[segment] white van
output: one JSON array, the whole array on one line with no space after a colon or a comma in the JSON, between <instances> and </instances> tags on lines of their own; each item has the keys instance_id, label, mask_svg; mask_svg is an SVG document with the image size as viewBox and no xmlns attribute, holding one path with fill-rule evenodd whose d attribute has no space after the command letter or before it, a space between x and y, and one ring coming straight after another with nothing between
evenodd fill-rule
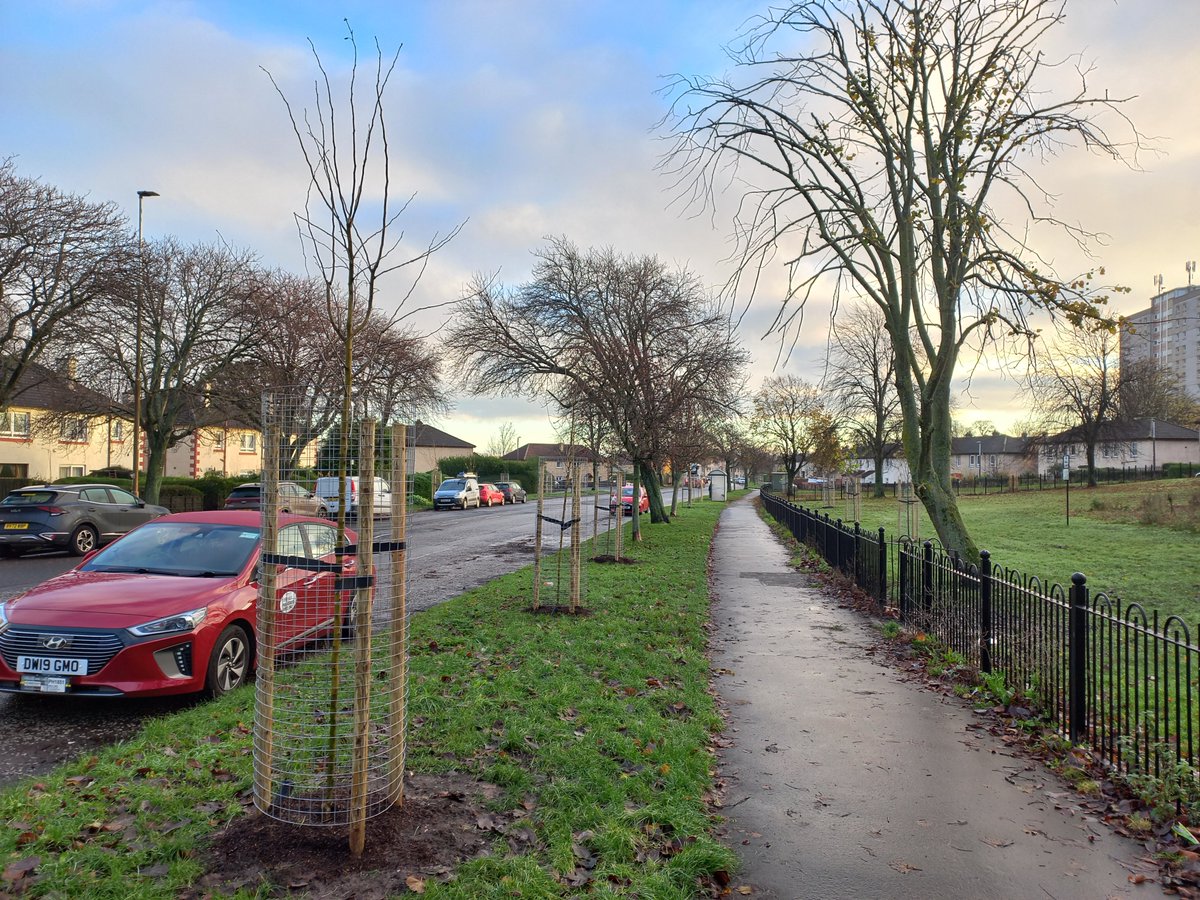
<instances>
[{"instance_id":1,"label":"white van","mask_svg":"<svg viewBox=\"0 0 1200 900\"><path fill-rule=\"evenodd\" d=\"M338 494L339 476L334 476L318 477L314 490L315 495L323 504L323 514L331 518L338 516L339 505ZM378 476L374 480L374 516L391 516L391 488L389 482ZM348 501L348 514L352 519L357 517L361 497L360 480L359 476L346 476L346 493Z\"/></svg>"}]
</instances>

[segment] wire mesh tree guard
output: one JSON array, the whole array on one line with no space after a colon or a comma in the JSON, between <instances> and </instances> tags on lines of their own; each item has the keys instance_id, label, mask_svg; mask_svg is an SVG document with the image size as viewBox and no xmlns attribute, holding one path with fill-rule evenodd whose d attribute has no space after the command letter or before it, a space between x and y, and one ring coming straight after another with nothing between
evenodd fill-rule
<instances>
[{"instance_id":1,"label":"wire mesh tree guard","mask_svg":"<svg viewBox=\"0 0 1200 900\"><path fill-rule=\"evenodd\" d=\"M577 614L584 611L583 602L586 596L584 569L582 565L582 467L572 454L567 457L565 473L561 480L549 474L544 460L539 461L531 611L540 612ZM557 527L557 550L547 558L543 545L548 525L550 528L550 542L554 543L554 531ZM561 499L557 517L550 515L548 510L554 510L547 495L556 494L561 486ZM563 566L567 569L566 588L564 593Z\"/></svg>"},{"instance_id":2,"label":"wire mesh tree guard","mask_svg":"<svg viewBox=\"0 0 1200 900\"><path fill-rule=\"evenodd\" d=\"M899 484L898 497L898 526L897 531L900 536L910 538L914 543L919 541L920 521L919 498L917 497L911 482L903 482Z\"/></svg>"},{"instance_id":3,"label":"wire mesh tree guard","mask_svg":"<svg viewBox=\"0 0 1200 900\"><path fill-rule=\"evenodd\" d=\"M405 606L407 499L411 491L409 429L400 423L379 431L373 419L359 421L345 444L335 434L291 468L281 462L280 449L289 439L286 427L303 397L273 394L263 400L262 551L257 609L258 671L255 702L254 803L261 812L281 821L310 826L350 826L350 851L359 855L365 842L365 821L403 802L406 720L407 634Z\"/></svg>"}]
</instances>

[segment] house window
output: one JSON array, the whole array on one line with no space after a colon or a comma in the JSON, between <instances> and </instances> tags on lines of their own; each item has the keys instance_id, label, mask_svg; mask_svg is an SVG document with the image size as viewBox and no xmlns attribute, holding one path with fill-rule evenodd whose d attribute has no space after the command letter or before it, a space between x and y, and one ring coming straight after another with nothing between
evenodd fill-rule
<instances>
[{"instance_id":1,"label":"house window","mask_svg":"<svg viewBox=\"0 0 1200 900\"><path fill-rule=\"evenodd\" d=\"M257 435L253 433L243 433L240 437L240 452L250 453L257 452Z\"/></svg>"},{"instance_id":2,"label":"house window","mask_svg":"<svg viewBox=\"0 0 1200 900\"><path fill-rule=\"evenodd\" d=\"M997 463L997 458L995 454L993 454L988 456L988 465L991 469L995 470Z\"/></svg>"},{"instance_id":3,"label":"house window","mask_svg":"<svg viewBox=\"0 0 1200 900\"><path fill-rule=\"evenodd\" d=\"M1130 457L1138 457L1138 446L1137 442L1131 442L1128 447L1128 452Z\"/></svg>"},{"instance_id":4,"label":"house window","mask_svg":"<svg viewBox=\"0 0 1200 900\"><path fill-rule=\"evenodd\" d=\"M84 474L84 467L81 465L74 465L70 466L59 466L59 478L82 477Z\"/></svg>"},{"instance_id":5,"label":"house window","mask_svg":"<svg viewBox=\"0 0 1200 900\"><path fill-rule=\"evenodd\" d=\"M110 440L116 442L125 440L125 423L121 420L115 420L110 423Z\"/></svg>"},{"instance_id":6,"label":"house window","mask_svg":"<svg viewBox=\"0 0 1200 900\"><path fill-rule=\"evenodd\" d=\"M978 458L976 454L972 454L967 458L969 459L968 466L971 468L976 468L978 465Z\"/></svg>"},{"instance_id":7,"label":"house window","mask_svg":"<svg viewBox=\"0 0 1200 900\"><path fill-rule=\"evenodd\" d=\"M215 434L213 445L214 450L225 450L226 437L224 431L220 431Z\"/></svg>"},{"instance_id":8,"label":"house window","mask_svg":"<svg viewBox=\"0 0 1200 900\"><path fill-rule=\"evenodd\" d=\"M2 411L0 415L0 437L28 438L30 434L30 412Z\"/></svg>"},{"instance_id":9,"label":"house window","mask_svg":"<svg viewBox=\"0 0 1200 900\"><path fill-rule=\"evenodd\" d=\"M955 455L954 460L954 466L957 468L961 468L961 455Z\"/></svg>"},{"instance_id":10,"label":"house window","mask_svg":"<svg viewBox=\"0 0 1200 900\"><path fill-rule=\"evenodd\" d=\"M86 443L89 438L88 420L84 418L71 418L63 421L60 425L60 440L65 442Z\"/></svg>"},{"instance_id":11,"label":"house window","mask_svg":"<svg viewBox=\"0 0 1200 900\"><path fill-rule=\"evenodd\" d=\"M0 478L28 478L28 464L20 463L0 463Z\"/></svg>"}]
</instances>

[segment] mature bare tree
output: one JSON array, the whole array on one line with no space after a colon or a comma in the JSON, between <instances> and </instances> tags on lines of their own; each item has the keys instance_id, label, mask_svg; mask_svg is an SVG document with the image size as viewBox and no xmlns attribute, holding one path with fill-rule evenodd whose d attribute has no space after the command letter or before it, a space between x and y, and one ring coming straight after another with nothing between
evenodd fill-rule
<instances>
[{"instance_id":1,"label":"mature bare tree","mask_svg":"<svg viewBox=\"0 0 1200 900\"><path fill-rule=\"evenodd\" d=\"M1153 360L1146 359L1121 366L1118 395L1119 417L1125 421L1140 419L1157 419L1200 428L1200 398L1190 397L1183 388L1179 374L1162 368Z\"/></svg>"},{"instance_id":2,"label":"mature bare tree","mask_svg":"<svg viewBox=\"0 0 1200 900\"><path fill-rule=\"evenodd\" d=\"M795 327L812 290L865 297L882 310L895 355L905 450L917 489L942 542L974 558L978 554L956 506L949 471L951 389L964 348L982 348L1005 334L1025 335L1029 310L1045 309L1077 325L1105 319L1087 277L1062 280L1030 249L1024 221L1004 222L996 211L1002 199L1034 220L1053 223L1049 197L1028 173L1035 161L1075 144L1118 158L1124 149L1105 129L1106 113L1128 126L1118 99L1090 92L1086 67L1077 69L1076 88L1065 93L1047 79L1067 75L1042 52L1048 33L1064 21L1064 0L808 0L773 8L747 32L735 56L737 79L680 78L673 122L677 144L665 165L677 175L686 196L705 204L730 181L753 184L738 211L739 267L729 289L753 294L764 267L782 255L791 281L774 328ZM1090 236L1073 226L1067 230L1082 243Z\"/></svg>"},{"instance_id":3,"label":"mature bare tree","mask_svg":"<svg viewBox=\"0 0 1200 900\"><path fill-rule=\"evenodd\" d=\"M132 288L119 297L88 307L75 330L80 367L95 372L116 372L122 398L128 397L135 378L141 378L141 423L147 450L147 478L142 492L148 501L156 503L169 449L201 424L206 404L205 388L229 367L246 359L257 337L254 296L262 280L249 252L211 245L184 246L169 238L147 246L144 253L145 292L140 304L143 343L141 373L135 371L134 329L129 326L139 304Z\"/></svg>"},{"instance_id":4,"label":"mature bare tree","mask_svg":"<svg viewBox=\"0 0 1200 900\"><path fill-rule=\"evenodd\" d=\"M794 375L767 377L753 398L752 431L772 453L787 475L787 492L789 496L794 494L796 476L810 460L824 438L825 414L822 405L821 392L813 385Z\"/></svg>"},{"instance_id":5,"label":"mature bare tree","mask_svg":"<svg viewBox=\"0 0 1200 900\"><path fill-rule=\"evenodd\" d=\"M901 429L899 399L895 386L895 357L882 311L875 305L859 301L840 312L831 330L827 373L824 380L848 440L870 454L875 466L874 497L884 497L883 470L888 449L899 440Z\"/></svg>"},{"instance_id":6,"label":"mature bare tree","mask_svg":"<svg viewBox=\"0 0 1200 900\"><path fill-rule=\"evenodd\" d=\"M665 457L669 419L688 403L705 412L724 409L732 402L746 356L738 344L728 319L690 272L670 270L653 256L622 256L611 250L581 250L564 238L556 238L538 252L531 282L510 291L488 279L478 279L460 304L446 346L458 352L461 372L472 392L551 397L566 407L585 400L612 429L613 440L633 462L635 488L643 482L650 497L651 522L667 523L656 471ZM485 329L497 338L490 347L480 349L471 336Z\"/></svg>"},{"instance_id":7,"label":"mature bare tree","mask_svg":"<svg viewBox=\"0 0 1200 900\"><path fill-rule=\"evenodd\" d=\"M1107 331L1095 332L1069 332L1062 334L1054 347L1038 355L1027 379L1026 392L1039 413L1041 429L1052 433L1070 429L1085 446L1089 487L1096 487L1096 447L1106 426L1118 420L1120 383L1116 337Z\"/></svg>"},{"instance_id":8,"label":"mature bare tree","mask_svg":"<svg viewBox=\"0 0 1200 900\"><path fill-rule=\"evenodd\" d=\"M12 160L0 161L0 410L7 406L19 379L83 309L119 291L134 249L125 230L126 222L112 203L96 203L16 173Z\"/></svg>"},{"instance_id":9,"label":"mature bare tree","mask_svg":"<svg viewBox=\"0 0 1200 900\"><path fill-rule=\"evenodd\" d=\"M487 451L489 455L500 457L516 449L519 438L515 425L511 421L502 423L489 442Z\"/></svg>"}]
</instances>

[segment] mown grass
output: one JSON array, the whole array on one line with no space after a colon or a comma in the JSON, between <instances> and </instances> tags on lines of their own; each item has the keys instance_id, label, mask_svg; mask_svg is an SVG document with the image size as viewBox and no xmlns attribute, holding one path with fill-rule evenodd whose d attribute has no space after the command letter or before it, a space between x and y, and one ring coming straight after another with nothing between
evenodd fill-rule
<instances>
[{"instance_id":1,"label":"mown grass","mask_svg":"<svg viewBox=\"0 0 1200 900\"><path fill-rule=\"evenodd\" d=\"M1070 490L1070 525L1066 521L1066 491L1035 491L960 498L959 507L967 526L980 548L990 551L993 563L1069 587L1072 572L1084 572L1092 593L1101 592L1195 622L1200 598L1200 555L1197 551L1197 533L1189 524L1189 511L1200 506L1200 479L1181 479ZM863 498L861 526L869 530L883 526L891 538L899 535L898 516L900 504L894 499ZM800 504L850 521L845 502L826 509L817 501ZM936 537L920 503L920 539Z\"/></svg>"},{"instance_id":2,"label":"mown grass","mask_svg":"<svg viewBox=\"0 0 1200 900\"><path fill-rule=\"evenodd\" d=\"M465 771L504 787L504 809L535 799L530 821L539 840L521 856L499 842L494 855L465 864L451 883L427 882L430 897L571 896L577 891L559 880L576 869L574 844L584 839L597 860L589 890L594 896L690 897L700 877L735 867L735 855L712 838L705 793L710 790L713 764L708 738L721 727L708 687L705 629L708 603L705 563L720 504L702 503L683 511L670 527L644 527L645 542L627 546L637 565L587 565L587 616L529 615L529 569L505 576L413 618L411 636L409 769L419 772ZM172 897L203 874L203 847L209 838L250 804L253 688L148 723L138 737L62 767L52 775L0 792L0 851L8 874L37 858L26 896Z\"/></svg>"}]
</instances>

